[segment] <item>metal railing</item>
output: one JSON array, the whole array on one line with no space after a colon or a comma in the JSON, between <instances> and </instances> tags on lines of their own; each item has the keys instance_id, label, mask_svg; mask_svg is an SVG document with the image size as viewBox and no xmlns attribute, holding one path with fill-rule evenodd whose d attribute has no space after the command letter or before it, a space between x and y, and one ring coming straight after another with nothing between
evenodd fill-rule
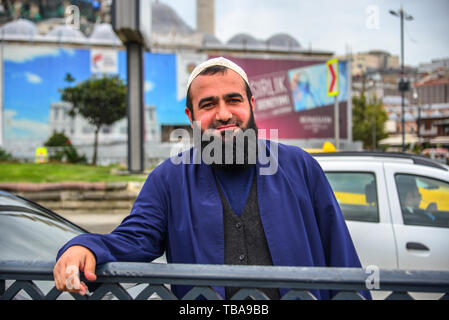
<instances>
[{"instance_id":1,"label":"metal railing","mask_svg":"<svg viewBox=\"0 0 449 320\"><path fill-rule=\"evenodd\" d=\"M377 269L373 270L354 268L291 267L208 265L137 263L112 262L97 267L96 273L97 277L96 284L97 288L85 296L63 293L72 299L133 299L138 300L155 299L178 299L170 289L170 285L188 285L194 287L181 299L190 301L200 297L210 300L222 300L221 296L211 286L235 286L241 288L231 299L236 300L252 299L257 300L269 299L257 288L289 288L288 292L280 298L284 300L301 299L313 300L317 298L309 290L334 290L338 292L332 299L364 299L358 291L370 289L372 294L377 291L388 292L386 299L412 299L411 292L430 293L439 293L439 299L449 299L449 271L414 271ZM54 262L42 261L0 261L0 300L27 298L37 300L43 299L47 300L64 299L61 292L54 287L53 278Z\"/></svg>"}]
</instances>

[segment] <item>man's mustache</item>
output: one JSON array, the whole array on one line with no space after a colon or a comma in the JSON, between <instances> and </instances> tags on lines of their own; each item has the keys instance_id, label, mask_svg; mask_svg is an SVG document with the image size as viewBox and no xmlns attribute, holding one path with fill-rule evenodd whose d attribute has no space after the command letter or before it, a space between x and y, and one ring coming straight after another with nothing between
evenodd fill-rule
<instances>
[{"instance_id":1,"label":"man's mustache","mask_svg":"<svg viewBox=\"0 0 449 320\"><path fill-rule=\"evenodd\" d=\"M214 121L209 124L208 129L216 129L220 127L225 126L233 125L238 127L241 128L242 122L237 119L232 119L232 118L227 121L222 121L218 120Z\"/></svg>"}]
</instances>

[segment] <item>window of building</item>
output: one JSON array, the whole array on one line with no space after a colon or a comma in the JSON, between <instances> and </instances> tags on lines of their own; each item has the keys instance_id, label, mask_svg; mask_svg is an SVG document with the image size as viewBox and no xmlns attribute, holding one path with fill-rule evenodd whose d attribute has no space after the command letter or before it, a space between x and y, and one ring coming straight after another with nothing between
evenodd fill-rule
<instances>
[{"instance_id":1,"label":"window of building","mask_svg":"<svg viewBox=\"0 0 449 320\"><path fill-rule=\"evenodd\" d=\"M93 127L89 126L84 126L82 130L83 133L85 134L89 134L94 132L94 131Z\"/></svg>"}]
</instances>

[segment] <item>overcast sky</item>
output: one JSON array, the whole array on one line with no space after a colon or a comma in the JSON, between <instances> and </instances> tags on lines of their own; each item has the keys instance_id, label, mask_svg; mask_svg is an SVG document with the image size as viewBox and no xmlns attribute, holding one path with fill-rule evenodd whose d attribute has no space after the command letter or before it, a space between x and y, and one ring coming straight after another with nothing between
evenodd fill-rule
<instances>
[{"instance_id":1,"label":"overcast sky","mask_svg":"<svg viewBox=\"0 0 449 320\"><path fill-rule=\"evenodd\" d=\"M400 19L390 14L389 9L398 11L402 4L405 11L413 16L414 21L405 21L404 39L405 43L405 64L416 65L440 58L449 58L449 0L325 0L215 0L216 8L215 36L224 43L237 33L247 33L259 39L264 40L277 33L288 33L298 40L303 48L322 49L332 51L339 55L347 53L350 49L354 53L377 49L385 50L395 55L400 55ZM196 28L196 0L159 0L173 8L184 21L192 27Z\"/></svg>"}]
</instances>

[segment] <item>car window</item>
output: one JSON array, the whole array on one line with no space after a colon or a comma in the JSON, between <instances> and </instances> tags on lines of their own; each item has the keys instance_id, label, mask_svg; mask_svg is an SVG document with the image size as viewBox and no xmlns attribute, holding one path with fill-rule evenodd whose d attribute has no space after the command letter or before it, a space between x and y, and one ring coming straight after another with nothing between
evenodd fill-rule
<instances>
[{"instance_id":1,"label":"car window","mask_svg":"<svg viewBox=\"0 0 449 320\"><path fill-rule=\"evenodd\" d=\"M45 215L37 213L10 211L4 211L0 213L0 260L50 260L55 259L57 252L67 241L80 234L79 230L75 229L71 225Z\"/></svg>"},{"instance_id":2,"label":"car window","mask_svg":"<svg viewBox=\"0 0 449 320\"><path fill-rule=\"evenodd\" d=\"M395 177L396 185L401 207L404 224L409 225L431 226L438 227L449 227L449 183L428 177L406 174L397 174Z\"/></svg>"},{"instance_id":3,"label":"car window","mask_svg":"<svg viewBox=\"0 0 449 320\"><path fill-rule=\"evenodd\" d=\"M345 219L349 220L369 222L379 222L378 203L376 180L374 173L364 172L325 172L327 178L332 188Z\"/></svg>"}]
</instances>

